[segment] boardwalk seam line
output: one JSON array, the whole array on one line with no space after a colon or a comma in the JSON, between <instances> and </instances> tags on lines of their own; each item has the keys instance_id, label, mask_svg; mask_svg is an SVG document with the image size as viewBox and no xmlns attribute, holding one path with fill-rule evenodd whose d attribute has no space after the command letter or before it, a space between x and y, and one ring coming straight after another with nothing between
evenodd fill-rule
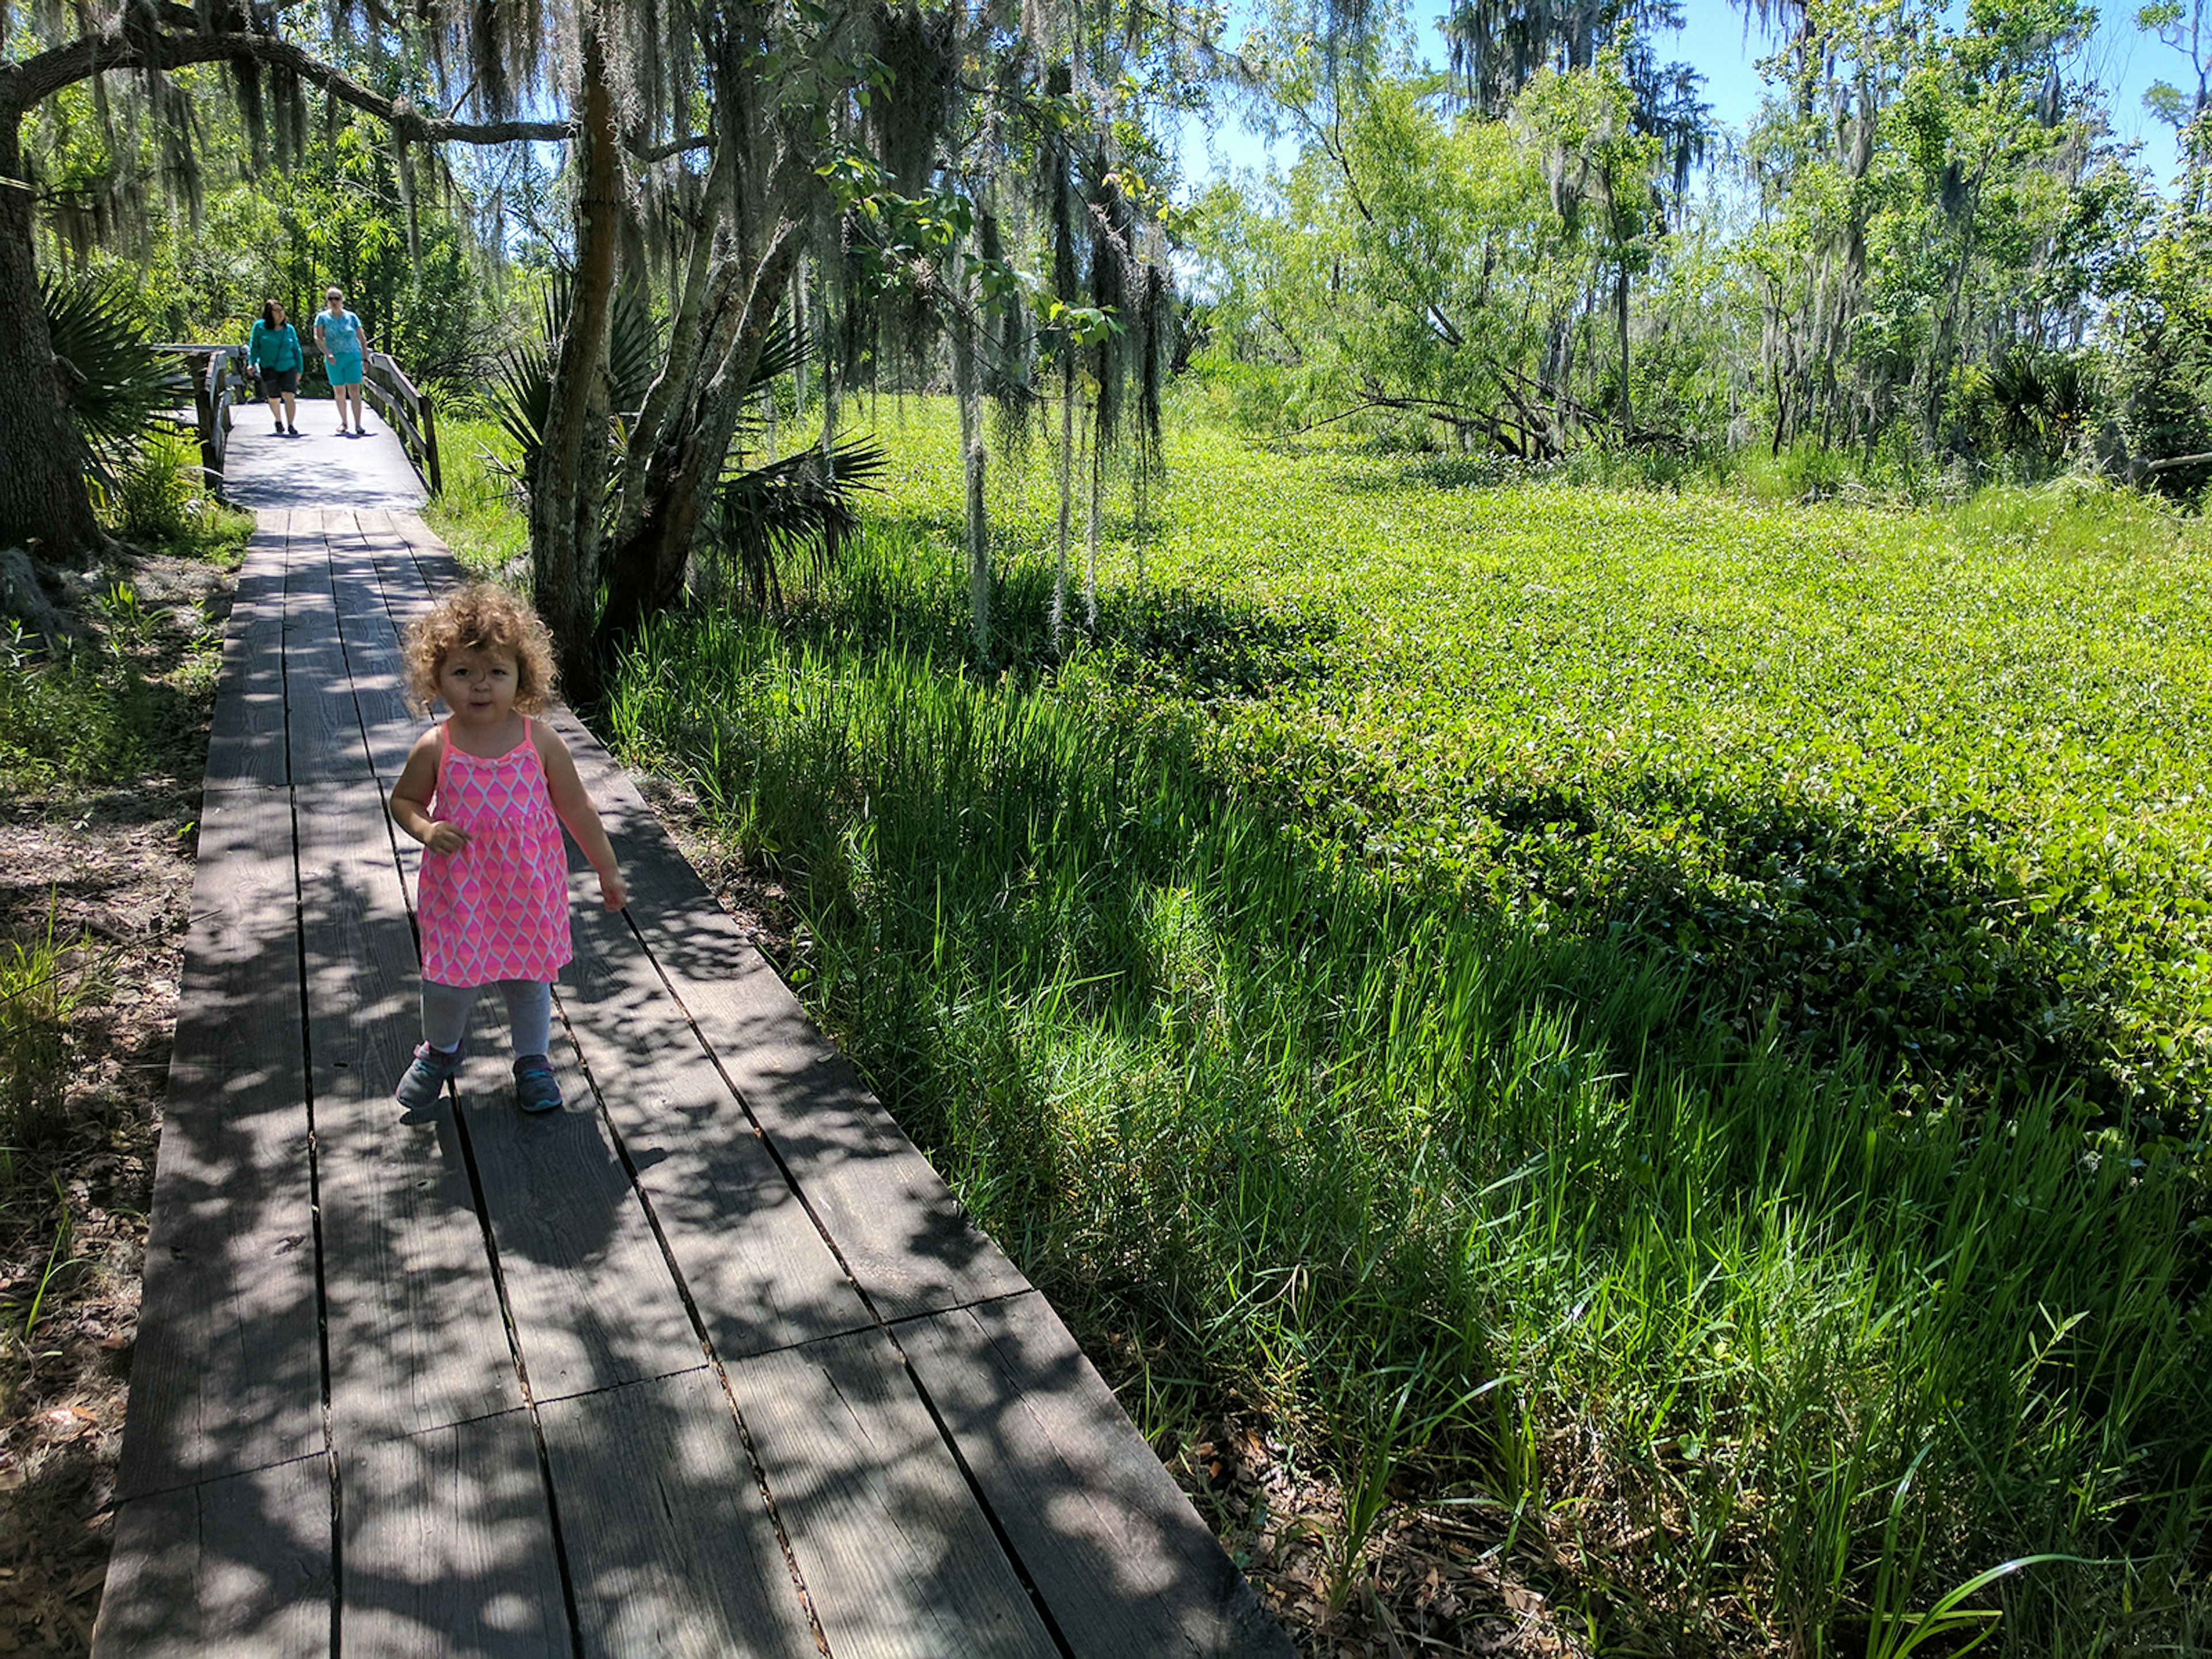
<instances>
[{"instance_id":1,"label":"boardwalk seam line","mask_svg":"<svg viewBox=\"0 0 2212 1659\"><path fill-rule=\"evenodd\" d=\"M697 1364L663 1372L599 1384L568 1393L543 1396L540 1405L549 1406L569 1403L708 1372L713 1368L709 1361L704 1355Z\"/></svg>"},{"instance_id":2,"label":"boardwalk seam line","mask_svg":"<svg viewBox=\"0 0 2212 1659\"><path fill-rule=\"evenodd\" d=\"M266 1462L228 1468L220 1473L133 1491L114 1501L117 1509L202 1488L328 1458L325 1449L313 1449Z\"/></svg>"},{"instance_id":3,"label":"boardwalk seam line","mask_svg":"<svg viewBox=\"0 0 2212 1659\"><path fill-rule=\"evenodd\" d=\"M333 1659L342 1654L344 1577L343 1495L334 1438L323 1215L319 1188L319 1148L316 1128L311 1025L308 1000L305 902L299 866L299 808L297 791L292 781L289 635L290 617L289 597L295 568L291 542L292 514L287 511L283 541L283 580L278 588L277 642L279 692L284 722L286 805L291 825L295 945L302 1066L301 1091L307 1127L310 1215L315 1249L316 1319L320 1391L319 1414L328 1479L331 1586L329 1647Z\"/></svg>"},{"instance_id":4,"label":"boardwalk seam line","mask_svg":"<svg viewBox=\"0 0 2212 1659\"><path fill-rule=\"evenodd\" d=\"M790 1540L774 1492L722 1362L714 1347L692 1292L628 1147L575 1035L565 1004L556 992L556 1009L611 1143L629 1181L630 1191L641 1207L702 1348L706 1365L720 1386L794 1589L821 1654L832 1653Z\"/></svg>"}]
</instances>

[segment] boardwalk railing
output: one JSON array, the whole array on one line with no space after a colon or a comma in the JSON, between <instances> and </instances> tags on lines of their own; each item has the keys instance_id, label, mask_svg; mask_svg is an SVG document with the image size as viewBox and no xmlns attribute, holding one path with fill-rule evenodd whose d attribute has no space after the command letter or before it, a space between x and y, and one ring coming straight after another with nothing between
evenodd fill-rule
<instances>
[{"instance_id":1,"label":"boardwalk railing","mask_svg":"<svg viewBox=\"0 0 2212 1659\"><path fill-rule=\"evenodd\" d=\"M390 355L371 350L365 358L364 390L368 401L398 435L433 496L443 492L433 405L429 398L417 389Z\"/></svg>"},{"instance_id":2,"label":"boardwalk railing","mask_svg":"<svg viewBox=\"0 0 2212 1659\"><path fill-rule=\"evenodd\" d=\"M212 483L221 480L234 406L257 400L258 388L246 374L245 349L234 344L166 342L155 349L185 357L193 386L195 420L204 470ZM388 354L372 351L365 356L363 391L368 402L392 428L432 495L442 493L442 482L433 404Z\"/></svg>"},{"instance_id":3,"label":"boardwalk railing","mask_svg":"<svg viewBox=\"0 0 2212 1659\"><path fill-rule=\"evenodd\" d=\"M234 404L252 400L253 390L244 372L244 349L235 345L217 343L169 343L155 346L156 350L178 353L185 358L193 390L195 424L201 452L201 464L211 483L221 481Z\"/></svg>"}]
</instances>

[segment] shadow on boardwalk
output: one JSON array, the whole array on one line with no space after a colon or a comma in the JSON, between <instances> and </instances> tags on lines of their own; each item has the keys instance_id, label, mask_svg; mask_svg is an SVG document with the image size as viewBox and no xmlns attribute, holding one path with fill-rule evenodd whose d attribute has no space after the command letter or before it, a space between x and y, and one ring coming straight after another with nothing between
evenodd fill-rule
<instances>
[{"instance_id":1,"label":"shadow on boardwalk","mask_svg":"<svg viewBox=\"0 0 2212 1659\"><path fill-rule=\"evenodd\" d=\"M566 714L556 715L601 805L633 884L629 913L605 914L577 868L576 961L561 980L556 1060L570 1109L538 1120L515 1111L491 999L453 1099L405 1113L388 1096L416 1037L412 847L392 834L382 802L419 725L398 698L398 631L453 574L442 550L411 516L265 510L234 610L210 765L192 938L155 1203L117 1543L96 1651L594 1653L1287 1654L1289 1647L1043 1302L982 1234L691 873L621 771Z\"/></svg>"}]
</instances>

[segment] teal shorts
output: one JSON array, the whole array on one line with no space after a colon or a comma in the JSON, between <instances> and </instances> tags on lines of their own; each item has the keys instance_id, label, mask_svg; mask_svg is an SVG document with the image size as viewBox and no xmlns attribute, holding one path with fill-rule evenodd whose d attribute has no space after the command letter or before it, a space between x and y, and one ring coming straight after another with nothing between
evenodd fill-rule
<instances>
[{"instance_id":1,"label":"teal shorts","mask_svg":"<svg viewBox=\"0 0 2212 1659\"><path fill-rule=\"evenodd\" d=\"M326 359L329 381L333 387L360 385L363 378L363 358L359 353L344 355L332 354Z\"/></svg>"}]
</instances>

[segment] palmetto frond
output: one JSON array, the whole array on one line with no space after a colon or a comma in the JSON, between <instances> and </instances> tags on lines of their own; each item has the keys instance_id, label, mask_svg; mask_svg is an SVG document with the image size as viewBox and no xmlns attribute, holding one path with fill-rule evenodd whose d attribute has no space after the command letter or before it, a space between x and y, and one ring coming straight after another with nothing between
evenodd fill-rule
<instances>
[{"instance_id":1,"label":"palmetto frond","mask_svg":"<svg viewBox=\"0 0 2212 1659\"><path fill-rule=\"evenodd\" d=\"M70 277L42 275L40 291L57 363L74 428L87 452L88 471L105 478L114 472L149 420L190 395L190 382L170 357L155 349L150 328L128 281L118 272Z\"/></svg>"}]
</instances>

